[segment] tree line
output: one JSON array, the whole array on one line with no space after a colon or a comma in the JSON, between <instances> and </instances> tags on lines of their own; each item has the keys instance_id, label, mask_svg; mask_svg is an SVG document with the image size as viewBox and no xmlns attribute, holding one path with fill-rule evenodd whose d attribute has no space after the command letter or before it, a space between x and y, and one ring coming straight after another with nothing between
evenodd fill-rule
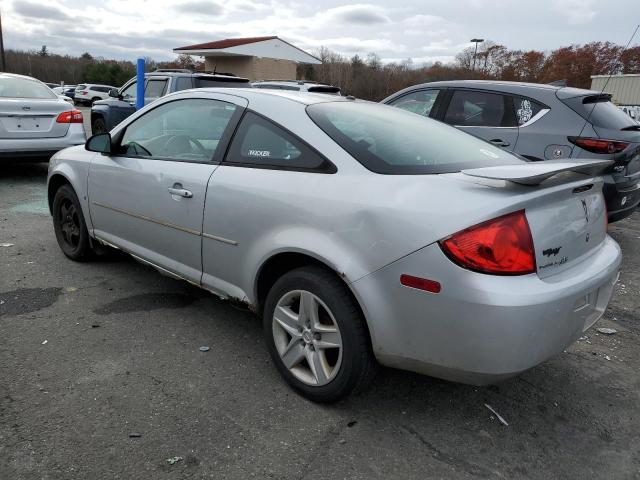
<instances>
[{"instance_id":1,"label":"tree line","mask_svg":"<svg viewBox=\"0 0 640 480\"><path fill-rule=\"evenodd\" d=\"M344 94L350 94L356 97L378 101L403 88L420 83L448 80L478 79L549 83L564 80L568 86L588 89L591 85L591 75L608 74L640 74L640 46L627 48L608 42L593 42L583 45L574 45L562 47L549 52L513 50L490 41L479 44L477 54L474 47L467 48L458 54L452 63L437 62L425 65L415 65L412 60L383 64L379 56L372 52L364 57L357 55L349 58L322 47L317 55L323 63L319 65L303 65L298 68L299 77L340 86Z\"/></svg>"},{"instance_id":2,"label":"tree line","mask_svg":"<svg viewBox=\"0 0 640 480\"><path fill-rule=\"evenodd\" d=\"M547 83L563 80L569 87L590 88L592 75L615 73L640 73L640 45L626 49L610 42L593 42L583 45L564 46L549 52L533 50L510 50L506 46L487 41L480 44L476 53L474 46L459 52L453 63L436 63L417 65L410 59L400 62L384 63L376 53L370 53L363 57L356 55L349 58L323 47L316 54L323 63L319 65L298 65L298 78L318 81L339 86L343 93L370 100L379 100L407 86L433 81L468 79L489 79ZM72 84L85 82L119 86L135 75L135 65L129 61L105 59L85 53L77 57L52 53L44 45L40 50L26 51L6 50L6 71L33 76L45 82ZM146 70L152 71L158 68L184 68L192 70L204 70L204 63L184 54L171 61L157 62L150 58L146 58Z\"/></svg>"},{"instance_id":3,"label":"tree line","mask_svg":"<svg viewBox=\"0 0 640 480\"><path fill-rule=\"evenodd\" d=\"M50 52L45 45L40 50L34 51L6 50L6 71L34 77L42 81L52 83L59 83L63 82L67 85L75 85L81 83L93 83L109 85L116 87L122 86L126 81L136 75L136 67L133 62L120 60L107 59L100 57L93 57L90 53L86 52L79 56L59 55ZM195 61L190 55L180 55L174 61L157 62L151 58L145 58L145 71L152 71L158 68L183 68L195 70L204 68L204 63Z\"/></svg>"}]
</instances>

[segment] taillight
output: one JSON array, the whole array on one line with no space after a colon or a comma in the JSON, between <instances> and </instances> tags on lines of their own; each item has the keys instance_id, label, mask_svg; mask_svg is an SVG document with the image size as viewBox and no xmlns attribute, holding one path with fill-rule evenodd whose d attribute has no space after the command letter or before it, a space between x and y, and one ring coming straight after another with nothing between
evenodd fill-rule
<instances>
[{"instance_id":1,"label":"taillight","mask_svg":"<svg viewBox=\"0 0 640 480\"><path fill-rule=\"evenodd\" d=\"M619 153L626 149L630 142L601 139L582 137L568 137L569 141L579 147L591 153L604 154L614 154Z\"/></svg>"},{"instance_id":2,"label":"taillight","mask_svg":"<svg viewBox=\"0 0 640 480\"><path fill-rule=\"evenodd\" d=\"M56 123L83 123L83 118L82 113L78 110L73 110L60 113L56 119Z\"/></svg>"},{"instance_id":3,"label":"taillight","mask_svg":"<svg viewBox=\"0 0 640 480\"><path fill-rule=\"evenodd\" d=\"M520 210L477 225L459 232L440 242L441 247L446 255L455 263L464 268L482 273L501 275L521 275L535 272L536 266L534 246L529 226L524 210Z\"/></svg>"}]
</instances>

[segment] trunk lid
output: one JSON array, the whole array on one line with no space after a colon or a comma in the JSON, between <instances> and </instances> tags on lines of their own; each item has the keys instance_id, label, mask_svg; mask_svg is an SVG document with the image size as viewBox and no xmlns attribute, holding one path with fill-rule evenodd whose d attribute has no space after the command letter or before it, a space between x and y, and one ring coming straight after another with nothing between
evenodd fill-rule
<instances>
[{"instance_id":1,"label":"trunk lid","mask_svg":"<svg viewBox=\"0 0 640 480\"><path fill-rule=\"evenodd\" d=\"M513 187L524 192L529 189L527 201L522 203L530 228L534 244L537 273L540 278L546 278L561 272L581 262L600 246L606 237L607 217L605 202L602 193L602 179L591 177L610 166L612 161L590 160L554 160L543 162L509 166L489 167L462 171L463 174L473 182L496 188L504 188L510 191L509 184L518 184Z\"/></svg>"},{"instance_id":2,"label":"trunk lid","mask_svg":"<svg viewBox=\"0 0 640 480\"><path fill-rule=\"evenodd\" d=\"M66 136L70 124L62 123L56 123L56 118L61 112L71 110L70 106L67 102L57 99L20 99L0 98L0 139L56 138Z\"/></svg>"}]
</instances>

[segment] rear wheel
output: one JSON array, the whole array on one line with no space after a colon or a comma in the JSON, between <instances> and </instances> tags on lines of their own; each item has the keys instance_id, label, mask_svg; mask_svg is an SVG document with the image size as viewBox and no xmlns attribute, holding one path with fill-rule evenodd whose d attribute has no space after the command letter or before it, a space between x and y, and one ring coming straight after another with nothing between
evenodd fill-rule
<instances>
[{"instance_id":1,"label":"rear wheel","mask_svg":"<svg viewBox=\"0 0 640 480\"><path fill-rule=\"evenodd\" d=\"M77 261L81 261L86 260L90 253L91 249L88 233L80 204L74 191L70 185L63 185L56 192L53 202L53 217L54 229L57 241L64 254L71 259Z\"/></svg>"},{"instance_id":2,"label":"rear wheel","mask_svg":"<svg viewBox=\"0 0 640 480\"><path fill-rule=\"evenodd\" d=\"M108 132L105 120L101 117L97 117L92 123L92 134L94 135L102 133L106 133Z\"/></svg>"},{"instance_id":3,"label":"rear wheel","mask_svg":"<svg viewBox=\"0 0 640 480\"><path fill-rule=\"evenodd\" d=\"M378 367L372 353L367 329L359 309L347 288L333 273L318 267L304 267L287 273L276 282L268 294L264 309L263 326L266 339L271 356L281 374L292 387L308 399L318 402L333 402L345 397L355 389L363 389L372 379Z\"/></svg>"}]
</instances>

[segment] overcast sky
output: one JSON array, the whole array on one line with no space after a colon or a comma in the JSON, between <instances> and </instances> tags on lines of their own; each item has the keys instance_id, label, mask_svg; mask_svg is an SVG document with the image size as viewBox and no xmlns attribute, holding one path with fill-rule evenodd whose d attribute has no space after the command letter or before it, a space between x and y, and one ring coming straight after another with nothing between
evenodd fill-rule
<instances>
[{"instance_id":1,"label":"overcast sky","mask_svg":"<svg viewBox=\"0 0 640 480\"><path fill-rule=\"evenodd\" d=\"M475 37L490 39L511 48L549 50L564 45L600 40L626 44L640 18L639 0L443 0L375 0L350 3L328 0L301 1L273 0L0 0L5 48L37 50L45 43L51 52L76 55L87 51L95 56L130 59L145 55L159 60L174 58L173 48L222 38L276 35L312 53L322 45L347 56L374 51L386 61L412 58L414 62L449 61Z\"/></svg>"}]
</instances>

